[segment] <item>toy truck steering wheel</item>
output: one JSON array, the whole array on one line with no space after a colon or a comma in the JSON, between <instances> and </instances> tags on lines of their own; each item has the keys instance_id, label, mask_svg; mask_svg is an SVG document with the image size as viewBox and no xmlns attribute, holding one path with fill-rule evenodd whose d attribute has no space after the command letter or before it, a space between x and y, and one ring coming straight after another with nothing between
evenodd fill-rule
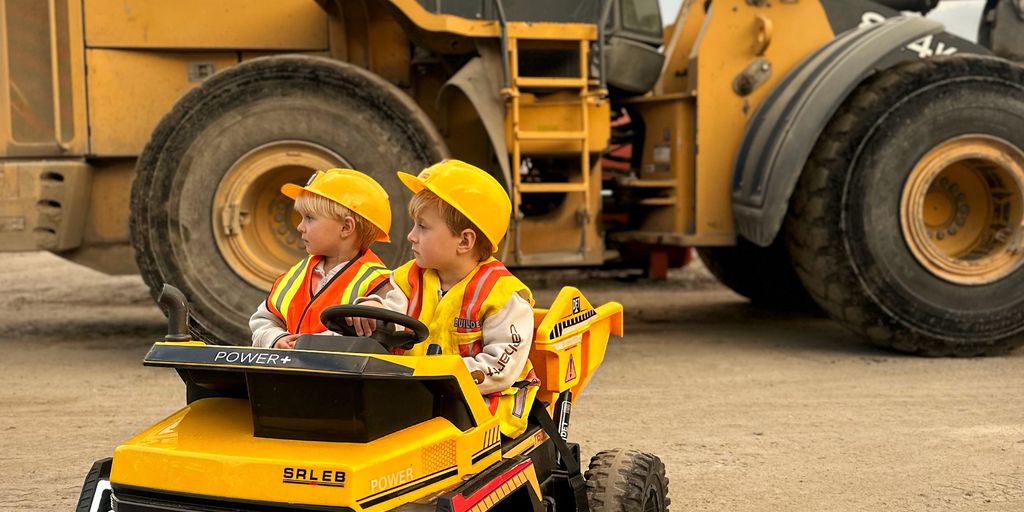
<instances>
[{"instance_id":1,"label":"toy truck steering wheel","mask_svg":"<svg viewBox=\"0 0 1024 512\"><path fill-rule=\"evenodd\" d=\"M346 336L358 336L353 326L348 325L344 320L348 318L367 318L376 320L380 322L370 337L376 340L389 350L396 348L409 349L415 345L424 341L429 336L429 330L427 326L418 320L409 316L378 307L348 304L332 306L325 309L320 316L320 320L328 329ZM395 325L405 327L408 331L398 331Z\"/></svg>"}]
</instances>

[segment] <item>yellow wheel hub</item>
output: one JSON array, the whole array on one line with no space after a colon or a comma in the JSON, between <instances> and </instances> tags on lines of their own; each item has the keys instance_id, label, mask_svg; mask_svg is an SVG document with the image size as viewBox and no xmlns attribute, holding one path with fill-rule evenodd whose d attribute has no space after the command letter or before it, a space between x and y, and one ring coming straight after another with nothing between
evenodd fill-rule
<instances>
[{"instance_id":1,"label":"yellow wheel hub","mask_svg":"<svg viewBox=\"0 0 1024 512\"><path fill-rule=\"evenodd\" d=\"M905 185L900 206L901 223L904 238L917 261L933 274L949 282L966 285L981 285L995 282L1019 268L1024 261L1024 152L1004 140L984 135L970 135L949 140L929 151L912 170Z\"/></svg>"},{"instance_id":2,"label":"yellow wheel hub","mask_svg":"<svg viewBox=\"0 0 1024 512\"><path fill-rule=\"evenodd\" d=\"M278 276L306 254L296 229L299 219L293 208L293 201L279 192L284 183L305 183L311 174L316 170L348 165L342 157L319 145L300 141L277 141L254 149L237 160L225 174L216 190L212 211L215 240L220 253L231 268L246 281L260 289L268 290Z\"/></svg>"}]
</instances>

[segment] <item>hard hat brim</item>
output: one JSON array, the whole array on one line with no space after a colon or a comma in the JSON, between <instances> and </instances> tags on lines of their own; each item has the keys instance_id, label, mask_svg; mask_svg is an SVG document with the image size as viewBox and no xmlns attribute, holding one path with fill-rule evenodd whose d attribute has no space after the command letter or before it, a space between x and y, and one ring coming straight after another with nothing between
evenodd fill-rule
<instances>
[{"instance_id":1,"label":"hard hat brim","mask_svg":"<svg viewBox=\"0 0 1024 512\"><path fill-rule=\"evenodd\" d=\"M404 172L398 170L397 174L401 182L415 194L424 189L428 188L423 180L422 180L417 176Z\"/></svg>"},{"instance_id":2,"label":"hard hat brim","mask_svg":"<svg viewBox=\"0 0 1024 512\"><path fill-rule=\"evenodd\" d=\"M299 195L305 188L299 185L291 183L286 183L280 189L281 193L288 197L292 199L296 199Z\"/></svg>"}]
</instances>

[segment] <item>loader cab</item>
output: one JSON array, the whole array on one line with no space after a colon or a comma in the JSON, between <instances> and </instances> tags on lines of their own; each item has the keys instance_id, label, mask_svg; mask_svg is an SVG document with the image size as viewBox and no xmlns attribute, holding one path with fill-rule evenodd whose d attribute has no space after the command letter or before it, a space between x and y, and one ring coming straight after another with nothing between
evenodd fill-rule
<instances>
[{"instance_id":1,"label":"loader cab","mask_svg":"<svg viewBox=\"0 0 1024 512\"><path fill-rule=\"evenodd\" d=\"M661 16L660 7L657 0L618 0L613 3L606 26L606 35L626 38L645 43L656 48L663 44L663 20Z\"/></svg>"},{"instance_id":2,"label":"loader cab","mask_svg":"<svg viewBox=\"0 0 1024 512\"><path fill-rule=\"evenodd\" d=\"M651 90L659 77L664 63L664 54L658 49L664 44L663 25L658 0L618 0L613 3L605 28L604 48L605 62L605 72L610 93L614 97L622 97L646 94Z\"/></svg>"},{"instance_id":3,"label":"loader cab","mask_svg":"<svg viewBox=\"0 0 1024 512\"><path fill-rule=\"evenodd\" d=\"M446 14L472 19L498 20L528 22L584 23L598 25L605 19L603 51L593 53L598 56L598 66L602 57L605 63L604 70L611 95L619 97L641 95L649 92L660 75L665 58L659 50L663 43L663 23L658 0L583 0L576 2L553 2L546 0L511 1L491 0L417 0L423 8L435 14ZM559 57L553 54L544 59L527 59L528 62L546 62L548 66ZM591 69L591 75L600 76L600 70ZM573 63L573 56L566 55L566 63ZM566 77L578 73L567 69ZM546 73L534 72L537 77ZM523 69L525 75L531 70Z\"/></svg>"}]
</instances>

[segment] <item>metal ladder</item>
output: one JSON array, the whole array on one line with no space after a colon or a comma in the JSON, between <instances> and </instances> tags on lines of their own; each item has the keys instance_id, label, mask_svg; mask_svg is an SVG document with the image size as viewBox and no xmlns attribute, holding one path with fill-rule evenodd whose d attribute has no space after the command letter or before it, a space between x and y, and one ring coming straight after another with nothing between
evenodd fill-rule
<instances>
[{"instance_id":1,"label":"metal ladder","mask_svg":"<svg viewBox=\"0 0 1024 512\"><path fill-rule=\"evenodd\" d=\"M523 194L540 193L582 193L584 208L576 213L581 224L579 248L571 258L565 258L566 253L549 253L523 254L519 228L515 229L515 248L516 260L520 263L542 263L547 259L583 259L586 251L588 225L591 221L589 211L591 196L588 103L590 98L601 94L601 90L591 91L589 75L590 40L572 38L578 42L579 60L579 75L573 77L519 76L519 41L530 38L510 31L501 0L495 0L501 28L502 53L504 68L504 86L501 91L508 102L511 120L511 158L513 223L520 223L524 217L520 210ZM579 129L568 131L537 131L521 129L521 88L564 89L577 91L577 104L579 111ZM524 156L522 147L524 142L547 142L558 143L575 142L579 152L581 181L535 183L531 182L523 183L520 170ZM555 39L547 33L542 39L547 40Z\"/></svg>"}]
</instances>

